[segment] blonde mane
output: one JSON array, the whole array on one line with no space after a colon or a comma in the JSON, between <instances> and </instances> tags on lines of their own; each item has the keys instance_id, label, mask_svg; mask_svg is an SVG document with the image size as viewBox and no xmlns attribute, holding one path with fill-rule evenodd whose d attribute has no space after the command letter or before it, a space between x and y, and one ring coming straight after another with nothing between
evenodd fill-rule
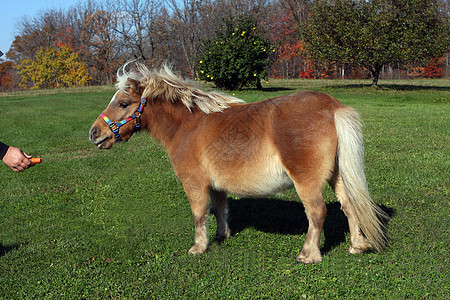
<instances>
[{"instance_id":1,"label":"blonde mane","mask_svg":"<svg viewBox=\"0 0 450 300\"><path fill-rule=\"evenodd\" d=\"M174 103L179 101L185 105L191 112L194 107L198 107L202 111L207 114L214 112L220 112L229 107L229 104L236 103L242 103L243 101L237 98L216 92L205 92L196 87L190 82L179 77L174 74L170 65L165 64L158 70L150 70L143 64L136 62L128 62L118 70L116 88L125 93L131 86L131 80L137 81L144 90L141 96L151 99L164 99ZM131 65L131 69L127 71L129 65Z\"/></svg>"}]
</instances>

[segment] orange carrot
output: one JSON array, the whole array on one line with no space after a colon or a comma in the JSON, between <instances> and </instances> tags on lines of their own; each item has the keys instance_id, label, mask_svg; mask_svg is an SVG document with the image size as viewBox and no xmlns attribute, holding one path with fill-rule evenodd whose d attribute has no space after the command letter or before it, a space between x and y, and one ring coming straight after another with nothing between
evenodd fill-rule
<instances>
[{"instance_id":1,"label":"orange carrot","mask_svg":"<svg viewBox=\"0 0 450 300\"><path fill-rule=\"evenodd\" d=\"M42 162L42 158L38 157L36 158L32 158L30 159L32 163L37 164Z\"/></svg>"}]
</instances>

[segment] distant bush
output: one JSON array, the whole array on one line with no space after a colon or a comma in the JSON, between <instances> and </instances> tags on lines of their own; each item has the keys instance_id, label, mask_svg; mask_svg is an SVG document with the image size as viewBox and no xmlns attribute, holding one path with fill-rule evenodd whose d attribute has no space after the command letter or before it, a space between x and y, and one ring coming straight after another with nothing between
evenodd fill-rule
<instances>
[{"instance_id":1,"label":"distant bush","mask_svg":"<svg viewBox=\"0 0 450 300\"><path fill-rule=\"evenodd\" d=\"M202 80L213 82L217 87L229 90L251 87L255 87L261 90L261 80L267 77L266 67L269 61L269 57L273 49L269 42L262 38L258 35L256 26L250 18L236 19L230 18L225 20L225 25L216 31L216 38L204 42L204 46L197 64L197 77Z\"/></svg>"}]
</instances>

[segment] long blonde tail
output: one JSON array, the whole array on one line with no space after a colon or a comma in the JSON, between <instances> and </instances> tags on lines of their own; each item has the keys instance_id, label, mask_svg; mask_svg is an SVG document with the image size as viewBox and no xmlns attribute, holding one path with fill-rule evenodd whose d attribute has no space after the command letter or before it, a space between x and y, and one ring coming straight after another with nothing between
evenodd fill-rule
<instances>
[{"instance_id":1,"label":"long blonde tail","mask_svg":"<svg viewBox=\"0 0 450 300\"><path fill-rule=\"evenodd\" d=\"M355 209L357 217L359 221L360 227L374 249L380 251L386 246L387 240L384 231L383 218L388 220L389 216L376 205L372 200L369 194L364 171L364 153L363 144L362 127L359 114L349 106L335 111L335 123L338 140L338 164L340 175L342 176L344 187L350 202Z\"/></svg>"}]
</instances>

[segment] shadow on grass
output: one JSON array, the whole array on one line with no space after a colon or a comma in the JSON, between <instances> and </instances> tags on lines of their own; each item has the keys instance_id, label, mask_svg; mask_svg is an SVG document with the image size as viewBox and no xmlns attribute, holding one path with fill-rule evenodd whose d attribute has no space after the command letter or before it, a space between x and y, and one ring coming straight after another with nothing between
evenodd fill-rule
<instances>
[{"instance_id":1,"label":"shadow on grass","mask_svg":"<svg viewBox=\"0 0 450 300\"><path fill-rule=\"evenodd\" d=\"M233 199L229 199L229 224L232 234L238 233L249 227L268 233L274 233L286 235L299 235L306 234L308 229L308 221L304 211L304 207L300 202L288 201L272 198L242 198L237 200ZM340 208L340 202L326 203L327 211L327 217L324 226L324 232L325 240L321 252L325 254L346 240L346 235L349 231L348 222L346 217ZM391 217L394 215L393 209L381 205L382 210Z\"/></svg>"},{"instance_id":2,"label":"shadow on grass","mask_svg":"<svg viewBox=\"0 0 450 300\"><path fill-rule=\"evenodd\" d=\"M19 245L4 245L0 243L0 257L4 256L5 255L11 251L19 248Z\"/></svg>"},{"instance_id":3,"label":"shadow on grass","mask_svg":"<svg viewBox=\"0 0 450 300\"><path fill-rule=\"evenodd\" d=\"M261 91L266 92L272 92L287 91L294 90L293 88L283 87L263 87Z\"/></svg>"},{"instance_id":4,"label":"shadow on grass","mask_svg":"<svg viewBox=\"0 0 450 300\"><path fill-rule=\"evenodd\" d=\"M380 87L382 89L392 90L407 91L429 90L446 91L450 91L450 87L448 86L432 86L414 85L410 85L404 84L406 85L396 84L381 84Z\"/></svg>"},{"instance_id":5,"label":"shadow on grass","mask_svg":"<svg viewBox=\"0 0 450 300\"><path fill-rule=\"evenodd\" d=\"M345 84L341 85L332 85L327 87L333 89L357 88L372 88L375 90L386 90L409 91L418 91L422 90L425 91L429 90L440 91L450 91L450 86L429 86L419 85L397 84L379 84L378 87L374 87L370 84Z\"/></svg>"}]
</instances>

